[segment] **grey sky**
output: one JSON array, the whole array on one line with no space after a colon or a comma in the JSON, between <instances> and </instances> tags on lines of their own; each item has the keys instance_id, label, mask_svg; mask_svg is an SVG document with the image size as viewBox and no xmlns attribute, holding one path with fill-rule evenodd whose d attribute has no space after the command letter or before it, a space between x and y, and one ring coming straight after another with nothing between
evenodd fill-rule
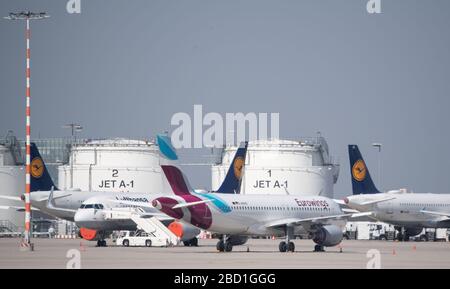
<instances>
[{"instance_id":1,"label":"grey sky","mask_svg":"<svg viewBox=\"0 0 450 289\"><path fill-rule=\"evenodd\" d=\"M369 145L375 141L382 142L383 189L407 187L417 192L450 192L449 162L450 158L450 134L448 130L450 101L450 0L382 0L382 15L370 15L365 11L366 0L325 1L313 0L166 1L140 1L82 0L82 14L66 14L66 1L14 1L0 1L0 11L3 17L8 12L28 9L48 12L52 17L48 20L32 23L32 135L45 137L69 135L60 125L74 121L85 126L82 137L148 137L170 128L170 118L176 112L192 113L194 104L203 104L205 112L280 112L280 136L288 138L311 136L320 131L328 140L332 153L341 159L341 175L335 190L337 197L351 193L347 150L347 143L359 144L375 178L377 174L376 151ZM20 137L24 132L24 24L3 20L0 24L1 46L0 111L0 134L12 128ZM209 184L209 169L192 174L194 185Z\"/></svg>"}]
</instances>

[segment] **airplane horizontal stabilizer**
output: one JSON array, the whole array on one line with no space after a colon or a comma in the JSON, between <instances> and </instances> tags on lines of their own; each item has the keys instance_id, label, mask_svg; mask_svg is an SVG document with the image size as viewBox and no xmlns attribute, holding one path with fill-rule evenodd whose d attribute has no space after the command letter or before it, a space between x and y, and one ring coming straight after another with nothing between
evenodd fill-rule
<instances>
[{"instance_id":1,"label":"airplane horizontal stabilizer","mask_svg":"<svg viewBox=\"0 0 450 289\"><path fill-rule=\"evenodd\" d=\"M200 204L211 202L214 200L208 199L206 200L198 201L194 202L184 203L178 204L173 207L173 209L188 207L193 206Z\"/></svg>"},{"instance_id":2,"label":"airplane horizontal stabilizer","mask_svg":"<svg viewBox=\"0 0 450 289\"><path fill-rule=\"evenodd\" d=\"M392 200L397 198L395 197L388 197L384 198L375 200L372 200L360 203L359 205L365 206L367 205L371 205L387 201Z\"/></svg>"},{"instance_id":3,"label":"airplane horizontal stabilizer","mask_svg":"<svg viewBox=\"0 0 450 289\"><path fill-rule=\"evenodd\" d=\"M10 200L17 201L21 201L23 200L19 197L6 195L0 195L0 199Z\"/></svg>"},{"instance_id":4,"label":"airplane horizontal stabilizer","mask_svg":"<svg viewBox=\"0 0 450 289\"><path fill-rule=\"evenodd\" d=\"M8 206L0 205L0 209L5 210L15 210L19 212L24 212L25 210L25 208L24 207L14 206ZM39 209L32 207L31 210L34 211L40 211Z\"/></svg>"}]
</instances>

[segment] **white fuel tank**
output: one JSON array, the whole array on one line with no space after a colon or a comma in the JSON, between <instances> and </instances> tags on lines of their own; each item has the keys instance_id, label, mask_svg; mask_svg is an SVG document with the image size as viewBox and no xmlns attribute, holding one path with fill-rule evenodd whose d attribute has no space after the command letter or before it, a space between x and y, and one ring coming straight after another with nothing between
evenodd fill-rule
<instances>
[{"instance_id":1,"label":"white fuel tank","mask_svg":"<svg viewBox=\"0 0 450 289\"><path fill-rule=\"evenodd\" d=\"M0 195L19 197L25 192L25 171L23 166L18 164L14 157L13 153L9 147L4 145L0 145ZM12 208L7 210L0 210L0 226L5 227L11 227L9 228L2 228L5 230L22 231L24 222L24 212L18 212ZM13 201L2 199L0 201L0 205L5 206L23 206L22 202Z\"/></svg>"},{"instance_id":2,"label":"white fuel tank","mask_svg":"<svg viewBox=\"0 0 450 289\"><path fill-rule=\"evenodd\" d=\"M108 140L102 140L90 141L83 144L76 144L72 147L68 164L58 167L59 185L60 189L78 188L82 190L95 191L134 192L161 193L162 189L162 182L158 148L155 143L148 141L121 139L112 139Z\"/></svg>"},{"instance_id":3,"label":"white fuel tank","mask_svg":"<svg viewBox=\"0 0 450 289\"><path fill-rule=\"evenodd\" d=\"M338 178L339 170L339 165L333 161L328 152L328 147L325 139L321 137L315 138L304 138L298 141L282 140L258 140L249 142L244 173L241 190L241 194L280 194L303 195L319 195L329 197L333 197L333 187ZM223 150L220 163L212 166L212 189L217 190L223 180L238 147L229 146Z\"/></svg>"}]
</instances>

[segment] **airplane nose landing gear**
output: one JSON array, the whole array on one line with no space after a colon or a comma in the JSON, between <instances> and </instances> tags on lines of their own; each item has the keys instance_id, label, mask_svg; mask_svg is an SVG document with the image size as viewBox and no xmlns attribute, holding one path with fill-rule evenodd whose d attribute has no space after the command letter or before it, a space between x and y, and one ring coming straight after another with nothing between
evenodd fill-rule
<instances>
[{"instance_id":1,"label":"airplane nose landing gear","mask_svg":"<svg viewBox=\"0 0 450 289\"><path fill-rule=\"evenodd\" d=\"M286 240L279 243L279 251L282 252L294 252L295 250L295 244L291 241L290 241L293 237L293 227L286 226L285 230Z\"/></svg>"},{"instance_id":2,"label":"airplane nose landing gear","mask_svg":"<svg viewBox=\"0 0 450 289\"><path fill-rule=\"evenodd\" d=\"M106 240L98 240L97 243L97 247L107 247L107 245Z\"/></svg>"}]
</instances>

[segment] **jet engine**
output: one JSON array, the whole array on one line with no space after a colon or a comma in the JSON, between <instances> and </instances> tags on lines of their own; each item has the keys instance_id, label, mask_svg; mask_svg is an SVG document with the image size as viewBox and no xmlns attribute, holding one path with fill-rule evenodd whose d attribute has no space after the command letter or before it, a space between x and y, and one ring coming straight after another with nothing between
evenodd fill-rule
<instances>
[{"instance_id":1,"label":"jet engine","mask_svg":"<svg viewBox=\"0 0 450 289\"><path fill-rule=\"evenodd\" d=\"M197 228L191 225L175 221L171 223L170 223L168 227L168 229L178 237L179 237L181 241L189 241L195 238L196 238L196 236L200 234L200 230Z\"/></svg>"},{"instance_id":2,"label":"jet engine","mask_svg":"<svg viewBox=\"0 0 450 289\"><path fill-rule=\"evenodd\" d=\"M329 247L337 245L342 241L343 237L343 233L340 227L339 227L335 225L327 225L318 229L313 235L313 241L317 244L321 246L324 246Z\"/></svg>"}]
</instances>

